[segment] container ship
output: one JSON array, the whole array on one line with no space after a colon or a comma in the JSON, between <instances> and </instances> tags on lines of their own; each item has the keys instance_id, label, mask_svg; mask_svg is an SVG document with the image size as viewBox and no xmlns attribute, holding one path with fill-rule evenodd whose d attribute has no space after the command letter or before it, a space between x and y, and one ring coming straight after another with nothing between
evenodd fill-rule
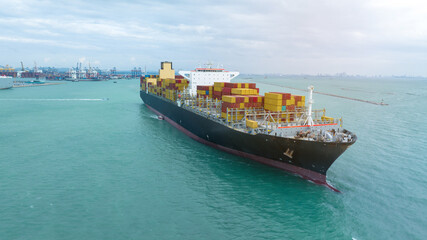
<instances>
[{"instance_id":1,"label":"container ship","mask_svg":"<svg viewBox=\"0 0 427 240\"><path fill-rule=\"evenodd\" d=\"M210 66L189 71L181 71L176 76L171 62L162 62L158 75L146 75L140 78L140 96L147 107L157 115L193 139L220 150L243 157L290 172L318 184L324 185L334 190L339 191L326 181L326 175L327 171L337 158L350 146L355 143L357 139L356 135L342 127L342 119L336 119L325 116L325 109L319 110L312 109L313 86L309 86L307 106L305 96L296 95L282 92L268 92L261 96L255 83L233 83L229 81L240 73L226 71L222 68L214 68Z\"/></svg>"}]
</instances>

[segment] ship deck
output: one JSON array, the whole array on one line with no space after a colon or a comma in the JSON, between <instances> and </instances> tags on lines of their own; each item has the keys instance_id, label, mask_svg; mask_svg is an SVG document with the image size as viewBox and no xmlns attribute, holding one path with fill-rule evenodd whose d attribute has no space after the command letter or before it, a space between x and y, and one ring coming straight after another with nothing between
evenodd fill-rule
<instances>
[{"instance_id":1,"label":"ship deck","mask_svg":"<svg viewBox=\"0 0 427 240\"><path fill-rule=\"evenodd\" d=\"M342 119L335 119L324 117L325 109L319 110L312 110L313 116L313 126L306 123L307 115L307 109L303 107L298 108L293 111L285 111L275 112L267 111L262 108L227 109L227 118L221 117L221 109L222 101L199 97L190 96L184 92L177 92L177 96L181 95L182 97L176 101L169 100L161 96L153 95L185 109L241 132L254 135L259 134L264 134L279 137L310 141L331 142L342 142L344 143L356 141L356 136L350 132L342 128ZM283 114L295 116L293 120L281 121ZM256 122L257 127L248 127L247 120Z\"/></svg>"}]
</instances>

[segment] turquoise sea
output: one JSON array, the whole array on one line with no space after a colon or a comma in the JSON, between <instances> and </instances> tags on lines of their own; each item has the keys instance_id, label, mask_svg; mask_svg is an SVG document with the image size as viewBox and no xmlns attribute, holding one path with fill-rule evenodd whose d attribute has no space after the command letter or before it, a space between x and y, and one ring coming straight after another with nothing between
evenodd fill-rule
<instances>
[{"instance_id":1,"label":"turquoise sea","mask_svg":"<svg viewBox=\"0 0 427 240\"><path fill-rule=\"evenodd\" d=\"M312 83L318 91L379 102L382 100L390 106L381 106L316 94L314 108L327 108L327 116L344 117L344 127L358 134L358 142L348 149L328 171L328 181L342 192L338 193L276 169L213 149L194 141L149 111L139 99L139 79L101 82L69 82L60 85L18 88L0 91L0 239L113 239L359 239L427 239L427 129L424 117L427 111L427 79L380 78L272 77L241 76L237 82L256 81L262 91L284 91L296 94L306 94L301 91L277 87L270 84L306 89Z\"/></svg>"}]
</instances>

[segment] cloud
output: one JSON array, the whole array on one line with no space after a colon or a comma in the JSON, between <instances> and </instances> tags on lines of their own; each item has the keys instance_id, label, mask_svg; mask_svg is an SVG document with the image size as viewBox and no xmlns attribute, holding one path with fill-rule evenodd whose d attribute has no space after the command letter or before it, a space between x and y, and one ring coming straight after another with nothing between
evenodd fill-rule
<instances>
[{"instance_id":1,"label":"cloud","mask_svg":"<svg viewBox=\"0 0 427 240\"><path fill-rule=\"evenodd\" d=\"M20 58L50 57L50 63L74 64L79 57L85 56L89 59L101 59L105 67L131 68L130 64L138 64L157 68L161 60L175 60L174 65L180 68L192 68L199 62L211 59L245 72L326 73L342 72L368 74L392 74L407 73L427 75L427 69L413 69L421 61L425 61L427 48L427 7L425 1L409 0L351 1L347 0L313 1L268 0L264 1L241 0L231 1L220 0L216 1L127 1L44 1L29 0L25 1L4 2L0 11L0 23L3 27L0 39L7 46L0 63L14 58L19 63ZM27 54L19 56L20 52Z\"/></svg>"},{"instance_id":2,"label":"cloud","mask_svg":"<svg viewBox=\"0 0 427 240\"><path fill-rule=\"evenodd\" d=\"M30 44L40 44L53 46L58 47L74 49L94 49L101 50L98 47L89 45L84 45L76 44L72 42L58 42L53 40L49 40L32 38L18 37L0 36L0 41L11 42L21 43Z\"/></svg>"}]
</instances>

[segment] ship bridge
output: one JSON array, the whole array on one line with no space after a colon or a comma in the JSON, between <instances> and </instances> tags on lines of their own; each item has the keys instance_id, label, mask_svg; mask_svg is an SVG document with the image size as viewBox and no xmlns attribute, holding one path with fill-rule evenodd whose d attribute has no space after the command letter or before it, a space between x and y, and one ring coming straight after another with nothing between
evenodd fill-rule
<instances>
[{"instance_id":1,"label":"ship bridge","mask_svg":"<svg viewBox=\"0 0 427 240\"><path fill-rule=\"evenodd\" d=\"M207 64L208 66L204 68L197 68L191 71L179 71L179 74L190 81L189 88L190 94L194 96L197 94L197 85L212 85L216 82L230 82L231 80L239 75L239 72L233 72L227 71L223 68L212 68L211 65L213 64Z\"/></svg>"}]
</instances>

